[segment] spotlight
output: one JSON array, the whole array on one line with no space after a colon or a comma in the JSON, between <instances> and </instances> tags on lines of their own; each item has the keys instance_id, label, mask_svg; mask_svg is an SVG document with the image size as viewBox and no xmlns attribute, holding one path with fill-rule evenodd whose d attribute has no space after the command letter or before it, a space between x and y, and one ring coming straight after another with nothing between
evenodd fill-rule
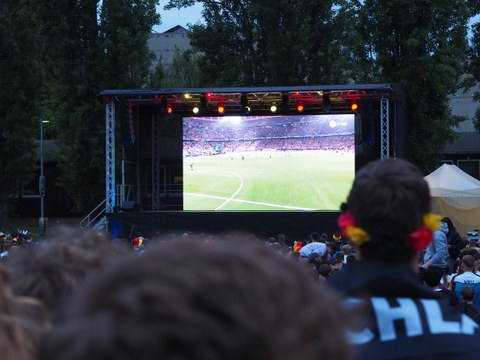
<instances>
[{"instance_id":1,"label":"spotlight","mask_svg":"<svg viewBox=\"0 0 480 360\"><path fill-rule=\"evenodd\" d=\"M351 104L351 110L353 111L357 111L359 107L357 103L355 102Z\"/></svg>"},{"instance_id":2,"label":"spotlight","mask_svg":"<svg viewBox=\"0 0 480 360\"><path fill-rule=\"evenodd\" d=\"M198 105L194 105L193 110L192 108L192 112L195 114L198 114L200 111L200 109Z\"/></svg>"},{"instance_id":3,"label":"spotlight","mask_svg":"<svg viewBox=\"0 0 480 360\"><path fill-rule=\"evenodd\" d=\"M172 106L170 105L168 105L167 108L167 112L169 115L173 114L173 110L174 111Z\"/></svg>"},{"instance_id":4,"label":"spotlight","mask_svg":"<svg viewBox=\"0 0 480 360\"><path fill-rule=\"evenodd\" d=\"M270 108L271 112L274 113L277 111L277 107L275 103L273 103Z\"/></svg>"},{"instance_id":5,"label":"spotlight","mask_svg":"<svg viewBox=\"0 0 480 360\"><path fill-rule=\"evenodd\" d=\"M303 103L299 102L297 105L297 107L296 107L298 112L302 112L304 111L304 107Z\"/></svg>"},{"instance_id":6,"label":"spotlight","mask_svg":"<svg viewBox=\"0 0 480 360\"><path fill-rule=\"evenodd\" d=\"M223 104L219 104L218 108L217 109L217 110L219 114L223 114L225 112L225 108Z\"/></svg>"}]
</instances>

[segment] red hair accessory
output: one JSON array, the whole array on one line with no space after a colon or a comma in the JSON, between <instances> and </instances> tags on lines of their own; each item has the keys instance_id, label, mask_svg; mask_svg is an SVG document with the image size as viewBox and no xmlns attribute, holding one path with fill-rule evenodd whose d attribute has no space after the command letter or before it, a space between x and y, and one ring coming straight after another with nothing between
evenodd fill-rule
<instances>
[{"instance_id":1,"label":"red hair accessory","mask_svg":"<svg viewBox=\"0 0 480 360\"><path fill-rule=\"evenodd\" d=\"M369 240L370 240L370 235L364 230L358 227L357 226L355 220L350 212L351 211L347 211L341 215L338 220L338 224L341 230L343 235L350 239L355 245L360 245Z\"/></svg>"},{"instance_id":2,"label":"red hair accessory","mask_svg":"<svg viewBox=\"0 0 480 360\"><path fill-rule=\"evenodd\" d=\"M415 231L411 232L405 241L406 245L410 246L417 251L421 251L425 249L428 244L433 240L433 232L440 228L440 221L442 216L430 213L424 215L423 220L423 225ZM338 220L338 224L343 234L349 238L355 245L360 245L369 240L371 240L369 234L364 230L356 226L356 222L351 213L348 210L340 216Z\"/></svg>"},{"instance_id":3,"label":"red hair accessory","mask_svg":"<svg viewBox=\"0 0 480 360\"><path fill-rule=\"evenodd\" d=\"M423 251L426 247L433 239L433 233L426 228L425 226L422 226L418 229L410 233L406 240L406 244L410 246L416 250L417 251Z\"/></svg>"},{"instance_id":4,"label":"red hair accessory","mask_svg":"<svg viewBox=\"0 0 480 360\"><path fill-rule=\"evenodd\" d=\"M423 216L423 225L418 229L410 234L406 240L406 244L418 251L423 251L427 246L433 239L433 233L440 228L442 216L436 214L428 213Z\"/></svg>"}]
</instances>

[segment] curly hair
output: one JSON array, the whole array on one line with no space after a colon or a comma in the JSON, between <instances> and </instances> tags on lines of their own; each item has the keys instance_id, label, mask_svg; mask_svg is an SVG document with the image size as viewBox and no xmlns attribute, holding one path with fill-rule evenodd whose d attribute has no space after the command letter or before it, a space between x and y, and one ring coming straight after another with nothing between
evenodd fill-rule
<instances>
[{"instance_id":1,"label":"curly hair","mask_svg":"<svg viewBox=\"0 0 480 360\"><path fill-rule=\"evenodd\" d=\"M344 336L344 322L339 311L336 297L311 279L300 265L254 242L224 241L203 242L184 239L158 245L141 255L124 259L105 269L84 285L72 300L70 309L59 324L44 338L38 360L71 359L140 359L237 360L346 359L350 355Z\"/></svg>"},{"instance_id":2,"label":"curly hair","mask_svg":"<svg viewBox=\"0 0 480 360\"><path fill-rule=\"evenodd\" d=\"M9 257L5 267L11 275L13 293L18 296L27 296L40 300L48 310L50 317L54 320L58 312L62 309L65 300L78 286L89 273L100 268L112 259L127 252L126 247L114 245L109 235L93 231L80 231L66 227L57 230L56 234L40 245L21 247Z\"/></svg>"},{"instance_id":3,"label":"curly hair","mask_svg":"<svg viewBox=\"0 0 480 360\"><path fill-rule=\"evenodd\" d=\"M359 226L370 234L371 240L361 245L362 257L375 260L403 262L410 261L415 254L415 249L405 245L406 237L422 225L424 215L430 211L430 197L429 188L420 169L410 162L400 159L385 159L371 162L361 169L356 175L348 200L348 208Z\"/></svg>"},{"instance_id":4,"label":"curly hair","mask_svg":"<svg viewBox=\"0 0 480 360\"><path fill-rule=\"evenodd\" d=\"M0 349L1 359L16 360L28 360L36 358L35 357L42 329L48 324L47 311L39 301L29 298L17 297L12 294L10 283L10 276L3 266L0 266Z\"/></svg>"}]
</instances>

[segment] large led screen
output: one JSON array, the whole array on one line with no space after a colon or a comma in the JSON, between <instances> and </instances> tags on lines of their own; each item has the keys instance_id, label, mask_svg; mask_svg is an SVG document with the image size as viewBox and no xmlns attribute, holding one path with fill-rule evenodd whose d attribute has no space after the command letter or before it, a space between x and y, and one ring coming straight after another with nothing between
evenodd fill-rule
<instances>
[{"instance_id":1,"label":"large led screen","mask_svg":"<svg viewBox=\"0 0 480 360\"><path fill-rule=\"evenodd\" d=\"M183 210L202 211L310 211L315 210L338 211L341 203L345 201L354 178L355 170L354 136L355 130L353 114L331 115L230 116L216 117L187 117L183 119Z\"/></svg>"}]
</instances>

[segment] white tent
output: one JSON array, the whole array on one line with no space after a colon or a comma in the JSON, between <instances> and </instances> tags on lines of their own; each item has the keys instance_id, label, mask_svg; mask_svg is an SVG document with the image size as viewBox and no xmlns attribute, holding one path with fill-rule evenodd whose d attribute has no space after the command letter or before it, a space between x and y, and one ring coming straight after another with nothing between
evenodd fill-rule
<instances>
[{"instance_id":1,"label":"white tent","mask_svg":"<svg viewBox=\"0 0 480 360\"><path fill-rule=\"evenodd\" d=\"M448 216L452 221L462 237L466 236L466 232L480 228L480 181L466 173L454 165L444 164L429 175L425 177L430 189L432 200L432 211L444 216Z\"/></svg>"}]
</instances>

